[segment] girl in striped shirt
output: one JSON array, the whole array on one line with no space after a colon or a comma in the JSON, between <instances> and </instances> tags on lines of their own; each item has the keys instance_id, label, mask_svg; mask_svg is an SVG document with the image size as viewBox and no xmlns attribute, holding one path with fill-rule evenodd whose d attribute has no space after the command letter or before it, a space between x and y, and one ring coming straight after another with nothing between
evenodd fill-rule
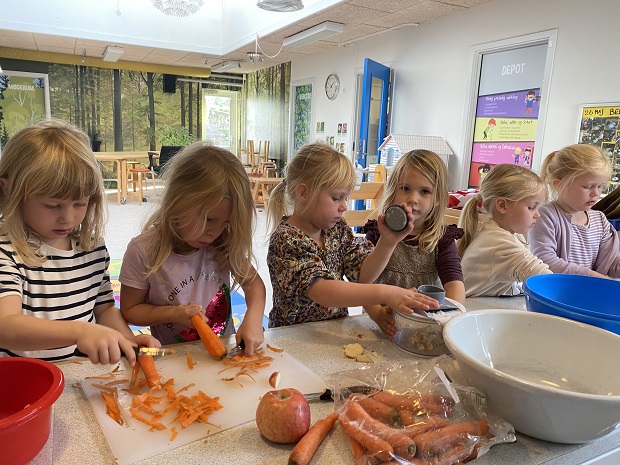
<instances>
[{"instance_id":1,"label":"girl in striped shirt","mask_svg":"<svg viewBox=\"0 0 620 465\"><path fill-rule=\"evenodd\" d=\"M575 144L549 154L543 162L540 175L549 188L554 200L540 208L540 217L528 234L531 252L547 264L553 273L564 273L616 278L620 278L620 243L616 231L601 211L592 210L592 206L598 201L611 176L610 160L596 147L583 144Z\"/></svg>"},{"instance_id":2,"label":"girl in striped shirt","mask_svg":"<svg viewBox=\"0 0 620 465\"><path fill-rule=\"evenodd\" d=\"M123 353L132 365L135 361L134 345L158 347L160 342L148 335L134 336L115 304L108 271L109 256L103 240L104 214L103 183L98 164L90 148L88 137L77 128L58 121L47 121L21 130L12 136L3 151L0 160L0 356L21 356L56 361L72 357L76 348L88 356L93 363L109 364L118 362Z\"/></svg>"}]
</instances>

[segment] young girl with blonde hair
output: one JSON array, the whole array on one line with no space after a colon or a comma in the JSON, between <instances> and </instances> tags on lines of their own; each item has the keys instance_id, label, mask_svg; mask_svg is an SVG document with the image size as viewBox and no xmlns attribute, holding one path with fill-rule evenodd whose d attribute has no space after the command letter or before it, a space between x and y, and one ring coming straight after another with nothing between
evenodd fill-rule
<instances>
[{"instance_id":1,"label":"young girl with blonde hair","mask_svg":"<svg viewBox=\"0 0 620 465\"><path fill-rule=\"evenodd\" d=\"M467 297L488 296L522 295L522 283L531 276L551 273L548 266L529 250L525 237L540 217L539 208L545 201L547 192L543 182L536 173L522 166L507 164L499 164L492 168L481 184L479 193L468 201L461 214L459 224L464 229L464 235L457 243L464 275ZM479 203L485 214L479 215Z\"/></svg>"},{"instance_id":2,"label":"young girl with blonde hair","mask_svg":"<svg viewBox=\"0 0 620 465\"><path fill-rule=\"evenodd\" d=\"M123 353L132 365L135 361L134 347L139 344L154 347L161 345L149 335L134 336L115 304L108 269L110 259L103 240L104 218L104 191L102 177L87 136L77 128L61 121L46 121L19 131L10 138L0 158L0 356L21 356L56 361L72 357L76 349L88 356L93 363L109 364L118 362Z\"/></svg>"},{"instance_id":3,"label":"young girl with blonde hair","mask_svg":"<svg viewBox=\"0 0 620 465\"><path fill-rule=\"evenodd\" d=\"M269 316L269 327L280 326L347 316L349 306L370 306L383 304L396 310L411 312L413 307L425 310L438 307L437 301L420 294L414 289L403 289L395 286L371 284L384 268L397 243L411 231L411 213L407 228L399 234L388 229L383 216L378 218L382 237L375 247L361 238L356 238L342 217L347 208L347 198L355 186L355 171L350 160L326 144L313 143L302 147L287 166L284 181L273 190L268 207L269 222L275 227L271 234L267 259L273 288L273 307ZM379 310L368 315L382 328L385 311ZM285 217L288 204L292 204L292 214Z\"/></svg>"},{"instance_id":4,"label":"young girl with blonde hair","mask_svg":"<svg viewBox=\"0 0 620 465\"><path fill-rule=\"evenodd\" d=\"M541 208L540 212L541 216L529 234L530 248L554 272L616 278L620 277L620 244L617 233L602 212L590 209L598 201L611 176L611 165L609 159L596 147L583 144L574 144L551 153L544 159L541 169L541 177L548 186L554 200Z\"/></svg>"},{"instance_id":5,"label":"young girl with blonde hair","mask_svg":"<svg viewBox=\"0 0 620 465\"><path fill-rule=\"evenodd\" d=\"M265 307L265 287L253 264L252 237L256 215L248 177L240 161L230 152L203 142L196 142L175 155L167 164L163 177L165 188L159 208L148 220L141 234L131 240L124 257L119 278L121 285L121 311L128 321L137 325L150 325L152 333L164 344L199 339L190 318L197 313L220 335L234 334L231 310L225 297L232 277L243 289L247 305L247 311L236 336L237 343L244 342L246 354L251 355L263 341L262 319Z\"/></svg>"}]
</instances>

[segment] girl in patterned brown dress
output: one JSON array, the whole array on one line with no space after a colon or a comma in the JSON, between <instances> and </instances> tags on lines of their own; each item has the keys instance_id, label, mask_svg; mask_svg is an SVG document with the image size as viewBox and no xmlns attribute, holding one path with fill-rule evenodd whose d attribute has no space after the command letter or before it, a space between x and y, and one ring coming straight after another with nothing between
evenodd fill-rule
<instances>
[{"instance_id":1,"label":"girl in patterned brown dress","mask_svg":"<svg viewBox=\"0 0 620 465\"><path fill-rule=\"evenodd\" d=\"M381 326L385 311L379 304L410 313L413 307L424 310L438 307L437 301L411 290L395 286L371 284L380 274L397 244L411 231L413 217L409 211L409 224L403 232L393 232L385 224L383 215L378 219L382 238L375 246L361 238L356 238L342 217L347 208L347 199L355 186L355 172L350 160L326 144L314 143L302 147L287 166L285 180L275 188L268 206L269 221L274 229L271 235L267 259L273 288L273 306L269 316L269 326L273 327L347 316L347 306L370 306L373 311L368 314ZM292 215L286 216L287 202L292 205Z\"/></svg>"}]
</instances>

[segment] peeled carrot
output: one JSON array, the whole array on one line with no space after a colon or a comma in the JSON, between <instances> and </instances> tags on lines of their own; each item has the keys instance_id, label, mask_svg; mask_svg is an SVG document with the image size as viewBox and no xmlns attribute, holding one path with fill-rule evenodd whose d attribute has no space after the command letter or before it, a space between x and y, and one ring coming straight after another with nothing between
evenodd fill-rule
<instances>
[{"instance_id":1,"label":"peeled carrot","mask_svg":"<svg viewBox=\"0 0 620 465\"><path fill-rule=\"evenodd\" d=\"M227 350L224 344L208 325L205 321L201 319L199 315L196 314L191 317L191 321L198 333L203 344L211 356L216 360L221 360L227 356Z\"/></svg>"},{"instance_id":2,"label":"peeled carrot","mask_svg":"<svg viewBox=\"0 0 620 465\"><path fill-rule=\"evenodd\" d=\"M314 454L324 439L331 430L338 418L338 414L334 412L325 418L318 420L293 448L289 457L288 465L308 465Z\"/></svg>"},{"instance_id":3,"label":"peeled carrot","mask_svg":"<svg viewBox=\"0 0 620 465\"><path fill-rule=\"evenodd\" d=\"M138 361L147 381L149 387L152 388L160 386L161 383L160 376L155 367L153 357L150 355L138 355Z\"/></svg>"},{"instance_id":4,"label":"peeled carrot","mask_svg":"<svg viewBox=\"0 0 620 465\"><path fill-rule=\"evenodd\" d=\"M394 429L382 422L373 418L364 409L358 402L353 401L348 403L347 408L347 417L351 420L357 423L359 427L375 435L379 438L387 442L393 449L395 454L400 457L406 459L413 458L416 452L416 445L414 440L403 434L400 429Z\"/></svg>"}]
</instances>

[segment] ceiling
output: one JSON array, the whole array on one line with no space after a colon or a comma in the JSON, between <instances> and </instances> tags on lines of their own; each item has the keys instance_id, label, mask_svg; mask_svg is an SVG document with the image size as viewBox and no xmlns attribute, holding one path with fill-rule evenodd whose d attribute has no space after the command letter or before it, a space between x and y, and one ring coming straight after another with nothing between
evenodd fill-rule
<instances>
[{"instance_id":1,"label":"ceiling","mask_svg":"<svg viewBox=\"0 0 620 465\"><path fill-rule=\"evenodd\" d=\"M256 0L252 0L242 5L246 20L225 5L215 11L222 19L209 17L210 21L220 21L220 36L230 35L227 43L220 42L218 47L208 47L203 43L198 46L174 43L174 34L170 32L171 40L167 43L146 38L148 30L144 25L155 24L161 13L154 8L142 8L134 21L141 23L134 28L122 26L137 33L131 34L120 34L100 40L85 32L90 26L94 30L105 27L105 17L95 13L91 19L92 24L84 24L84 18L77 18L82 24L82 32L68 28L56 31L53 26L45 26L45 17L39 23L12 18L13 10L6 10L0 20L0 57L15 57L16 51L34 51L70 55L74 58L91 57L99 61L108 45L121 46L124 50L122 61L156 65L209 69L227 60L241 61L241 68L228 72L246 73L352 44L388 31L419 25L439 17L455 13L490 2L490 0L304 0L305 9L295 13L274 13L261 11L255 6ZM326 39L297 48L281 47L285 38L325 21L343 23L344 31ZM250 62L247 53L256 51L258 46L266 56L262 62ZM183 25L194 24L197 31L208 28L203 19L192 21L190 16ZM253 16L261 19L261 15L271 18L271 26L257 23L250 27ZM66 5L73 1L75 7L83 10L85 3L80 0L62 0ZM121 0L115 0L116 15L120 16ZM204 5L202 15L208 15L210 10ZM26 9L31 3L23 2ZM105 33L99 33L98 37L105 37ZM140 30L146 31L140 36ZM214 0L203 0L208 3Z\"/></svg>"}]
</instances>

